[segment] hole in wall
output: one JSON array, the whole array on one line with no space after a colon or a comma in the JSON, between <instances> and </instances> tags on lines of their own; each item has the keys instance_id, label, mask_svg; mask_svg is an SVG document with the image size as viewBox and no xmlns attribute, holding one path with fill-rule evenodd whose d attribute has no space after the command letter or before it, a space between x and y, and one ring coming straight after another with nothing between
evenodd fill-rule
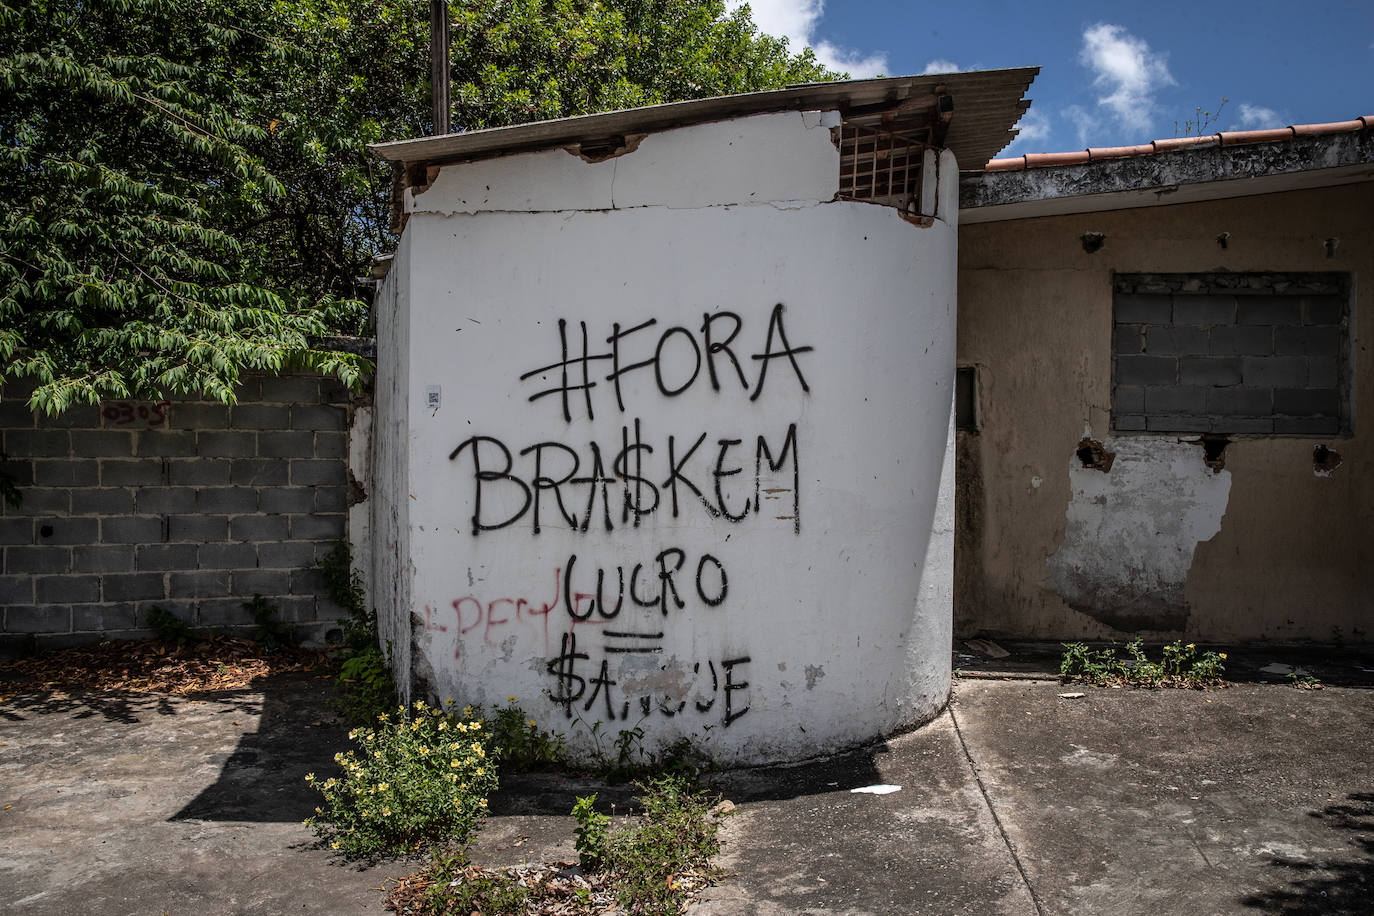
<instances>
[{"instance_id":1,"label":"hole in wall","mask_svg":"<svg viewBox=\"0 0 1374 916\"><path fill-rule=\"evenodd\" d=\"M1081 238L1083 249L1086 253L1095 253L1104 246L1106 237L1104 233L1100 232L1089 231L1084 233Z\"/></svg>"},{"instance_id":2,"label":"hole in wall","mask_svg":"<svg viewBox=\"0 0 1374 916\"><path fill-rule=\"evenodd\" d=\"M1315 475L1325 477L1329 475L1342 464L1342 458L1339 453L1322 444L1314 446L1313 455L1313 467Z\"/></svg>"},{"instance_id":3,"label":"hole in wall","mask_svg":"<svg viewBox=\"0 0 1374 916\"><path fill-rule=\"evenodd\" d=\"M1109 471L1116 457L1114 452L1107 451L1100 441L1085 437L1077 444L1076 455L1084 468L1098 470L1105 473Z\"/></svg>"},{"instance_id":4,"label":"hole in wall","mask_svg":"<svg viewBox=\"0 0 1374 916\"><path fill-rule=\"evenodd\" d=\"M1220 472L1225 466L1225 451L1231 442L1229 438L1218 435L1204 435L1194 440L1185 440L1202 447L1204 455L1204 464L1216 473Z\"/></svg>"}]
</instances>

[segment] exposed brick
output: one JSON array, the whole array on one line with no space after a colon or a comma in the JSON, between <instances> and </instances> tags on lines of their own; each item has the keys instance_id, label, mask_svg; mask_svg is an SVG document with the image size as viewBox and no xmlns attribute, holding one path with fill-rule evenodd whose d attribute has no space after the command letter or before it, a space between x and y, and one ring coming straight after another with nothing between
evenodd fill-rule
<instances>
[{"instance_id":1,"label":"exposed brick","mask_svg":"<svg viewBox=\"0 0 1374 916\"><path fill-rule=\"evenodd\" d=\"M347 456L347 434L340 432L328 432L322 431L315 434L314 456L318 458L343 458Z\"/></svg>"},{"instance_id":2,"label":"exposed brick","mask_svg":"<svg viewBox=\"0 0 1374 916\"><path fill-rule=\"evenodd\" d=\"M1338 435L1341 431L1341 423L1338 417L1275 417L1274 422L1274 433L1278 435L1314 435L1331 436Z\"/></svg>"},{"instance_id":3,"label":"exposed brick","mask_svg":"<svg viewBox=\"0 0 1374 916\"><path fill-rule=\"evenodd\" d=\"M5 430L4 435L4 450L11 458L64 458L71 454L69 433L64 430L38 429L22 429L18 430Z\"/></svg>"},{"instance_id":4,"label":"exposed brick","mask_svg":"<svg viewBox=\"0 0 1374 916\"><path fill-rule=\"evenodd\" d=\"M316 513L330 513L347 511L347 492L345 487L328 487L322 486L316 488L315 509Z\"/></svg>"},{"instance_id":5,"label":"exposed brick","mask_svg":"<svg viewBox=\"0 0 1374 916\"><path fill-rule=\"evenodd\" d=\"M135 434L135 453L141 457L190 457L196 455L196 432L162 429L140 431Z\"/></svg>"},{"instance_id":6,"label":"exposed brick","mask_svg":"<svg viewBox=\"0 0 1374 916\"><path fill-rule=\"evenodd\" d=\"M78 604L98 601L100 597L100 577L95 575L60 575L56 576L40 576L35 580L37 604Z\"/></svg>"},{"instance_id":7,"label":"exposed brick","mask_svg":"<svg viewBox=\"0 0 1374 916\"><path fill-rule=\"evenodd\" d=\"M269 403L303 403L310 404L317 403L320 397L319 379L313 376L293 375L270 376L261 378L261 401Z\"/></svg>"},{"instance_id":8,"label":"exposed brick","mask_svg":"<svg viewBox=\"0 0 1374 916\"><path fill-rule=\"evenodd\" d=\"M169 482L175 485L207 486L226 485L229 481L230 462L226 459L196 458L194 459L175 459L169 462Z\"/></svg>"},{"instance_id":9,"label":"exposed brick","mask_svg":"<svg viewBox=\"0 0 1374 916\"><path fill-rule=\"evenodd\" d=\"M1226 418L1218 417L1213 420L1213 432L1232 434L1241 434L1264 435L1272 434L1274 421L1272 417L1242 417Z\"/></svg>"},{"instance_id":10,"label":"exposed brick","mask_svg":"<svg viewBox=\"0 0 1374 916\"><path fill-rule=\"evenodd\" d=\"M96 461L92 460L34 460L34 481L37 486L55 487L94 486L99 483L100 470Z\"/></svg>"},{"instance_id":11,"label":"exposed brick","mask_svg":"<svg viewBox=\"0 0 1374 916\"><path fill-rule=\"evenodd\" d=\"M136 506L139 514L152 515L190 514L196 512L196 489L188 487L151 487L138 490L136 494Z\"/></svg>"},{"instance_id":12,"label":"exposed brick","mask_svg":"<svg viewBox=\"0 0 1374 916\"><path fill-rule=\"evenodd\" d=\"M258 491L251 487L208 487L199 490L197 496L197 509L203 513L219 513L230 514L256 512L258 508Z\"/></svg>"},{"instance_id":13,"label":"exposed brick","mask_svg":"<svg viewBox=\"0 0 1374 916\"><path fill-rule=\"evenodd\" d=\"M318 460L314 459L299 459L290 461L290 474L291 484L299 486L329 485L342 486L346 481L346 467L342 461L329 459Z\"/></svg>"},{"instance_id":14,"label":"exposed brick","mask_svg":"<svg viewBox=\"0 0 1374 916\"><path fill-rule=\"evenodd\" d=\"M345 515L291 515L291 534L293 538L306 540L315 539L339 539L345 536Z\"/></svg>"},{"instance_id":15,"label":"exposed brick","mask_svg":"<svg viewBox=\"0 0 1374 916\"><path fill-rule=\"evenodd\" d=\"M169 596L178 599L184 599L227 596L229 592L230 572L218 570L198 570L191 572L172 572L169 577Z\"/></svg>"},{"instance_id":16,"label":"exposed brick","mask_svg":"<svg viewBox=\"0 0 1374 916\"><path fill-rule=\"evenodd\" d=\"M197 434L197 454L204 457L254 457L257 452L257 432L206 430Z\"/></svg>"},{"instance_id":17,"label":"exposed brick","mask_svg":"<svg viewBox=\"0 0 1374 916\"><path fill-rule=\"evenodd\" d=\"M314 510L314 487L273 487L262 489L259 498L259 511L266 513L308 513Z\"/></svg>"},{"instance_id":18,"label":"exposed brick","mask_svg":"<svg viewBox=\"0 0 1374 916\"><path fill-rule=\"evenodd\" d=\"M1173 322L1175 326L1193 328L1231 325L1236 321L1237 301L1234 296L1224 295L1185 295L1176 295L1173 300Z\"/></svg>"},{"instance_id":19,"label":"exposed brick","mask_svg":"<svg viewBox=\"0 0 1374 916\"><path fill-rule=\"evenodd\" d=\"M135 605L128 603L103 603L91 605L77 605L72 608L72 629L77 632L86 631L105 632L115 630L125 630L134 628L138 623Z\"/></svg>"},{"instance_id":20,"label":"exposed brick","mask_svg":"<svg viewBox=\"0 0 1374 916\"><path fill-rule=\"evenodd\" d=\"M157 459L121 460L108 459L100 461L100 482L105 486L156 486L165 482L163 478L164 470L163 463Z\"/></svg>"},{"instance_id":21,"label":"exposed brick","mask_svg":"<svg viewBox=\"0 0 1374 916\"><path fill-rule=\"evenodd\" d=\"M309 566L316 562L315 544L308 541L283 541L279 542L258 543L257 547L258 555L258 566L264 568L295 568Z\"/></svg>"},{"instance_id":22,"label":"exposed brick","mask_svg":"<svg viewBox=\"0 0 1374 916\"><path fill-rule=\"evenodd\" d=\"M133 434L127 431L117 430L76 430L71 433L71 442L72 454L79 457L129 457L133 455Z\"/></svg>"},{"instance_id":23,"label":"exposed brick","mask_svg":"<svg viewBox=\"0 0 1374 916\"><path fill-rule=\"evenodd\" d=\"M1167 385L1177 383L1177 359L1169 357L1143 356L1117 356L1116 362L1115 382L1124 385Z\"/></svg>"},{"instance_id":24,"label":"exposed brick","mask_svg":"<svg viewBox=\"0 0 1374 916\"><path fill-rule=\"evenodd\" d=\"M7 545L34 545L35 528L33 519L24 517L0 518L0 544Z\"/></svg>"},{"instance_id":25,"label":"exposed brick","mask_svg":"<svg viewBox=\"0 0 1374 916\"><path fill-rule=\"evenodd\" d=\"M1186 385L1213 386L1225 386L1239 384L1242 380L1241 357L1185 357L1180 360L1180 381Z\"/></svg>"},{"instance_id":26,"label":"exposed brick","mask_svg":"<svg viewBox=\"0 0 1374 916\"><path fill-rule=\"evenodd\" d=\"M1270 389L1242 386L1207 389L1206 410L1211 414L1229 416L1268 416L1272 410L1272 394Z\"/></svg>"},{"instance_id":27,"label":"exposed brick","mask_svg":"<svg viewBox=\"0 0 1374 916\"><path fill-rule=\"evenodd\" d=\"M1269 326L1215 327L1210 332L1210 354L1218 356L1264 356L1273 354L1273 328Z\"/></svg>"},{"instance_id":28,"label":"exposed brick","mask_svg":"<svg viewBox=\"0 0 1374 916\"><path fill-rule=\"evenodd\" d=\"M1304 297L1303 304L1303 321L1309 325L1338 325L1344 317L1345 307L1342 298L1337 296L1317 297Z\"/></svg>"},{"instance_id":29,"label":"exposed brick","mask_svg":"<svg viewBox=\"0 0 1374 916\"><path fill-rule=\"evenodd\" d=\"M254 514L235 517L230 522L230 539L237 541L278 541L288 537L289 525L287 517L283 515L273 515Z\"/></svg>"},{"instance_id":30,"label":"exposed brick","mask_svg":"<svg viewBox=\"0 0 1374 916\"><path fill-rule=\"evenodd\" d=\"M133 545L112 545L94 546L85 545L73 547L72 570L78 572L129 572L134 570L135 562L135 549Z\"/></svg>"},{"instance_id":31,"label":"exposed brick","mask_svg":"<svg viewBox=\"0 0 1374 916\"><path fill-rule=\"evenodd\" d=\"M1169 386L1144 388L1145 411L1147 415L1172 414L1204 414L1206 410L1206 388L1198 387Z\"/></svg>"},{"instance_id":32,"label":"exposed brick","mask_svg":"<svg viewBox=\"0 0 1374 916\"><path fill-rule=\"evenodd\" d=\"M55 606L16 606L9 606L5 612L5 631L13 633L68 633L71 629L71 612L69 607Z\"/></svg>"},{"instance_id":33,"label":"exposed brick","mask_svg":"<svg viewBox=\"0 0 1374 916\"><path fill-rule=\"evenodd\" d=\"M234 594L243 595L261 594L266 595L280 595L286 593L292 574L285 570L243 570L232 572L231 589Z\"/></svg>"},{"instance_id":34,"label":"exposed brick","mask_svg":"<svg viewBox=\"0 0 1374 916\"><path fill-rule=\"evenodd\" d=\"M244 543L225 543L223 544L201 544L199 551L199 564L202 568L213 569L250 569L256 567L257 558L255 545Z\"/></svg>"},{"instance_id":35,"label":"exposed brick","mask_svg":"<svg viewBox=\"0 0 1374 916\"><path fill-rule=\"evenodd\" d=\"M281 430L290 428L290 411L287 405L250 404L238 404L232 408L230 422L231 427L242 429L256 429Z\"/></svg>"},{"instance_id":36,"label":"exposed brick","mask_svg":"<svg viewBox=\"0 0 1374 916\"><path fill-rule=\"evenodd\" d=\"M174 403L169 412L169 425L177 429L225 429L228 425L228 407L223 404L199 402Z\"/></svg>"},{"instance_id":37,"label":"exposed brick","mask_svg":"<svg viewBox=\"0 0 1374 916\"><path fill-rule=\"evenodd\" d=\"M38 544L53 545L91 544L97 541L97 534L100 520L95 518L53 517L41 517L35 520L35 530Z\"/></svg>"},{"instance_id":38,"label":"exposed brick","mask_svg":"<svg viewBox=\"0 0 1374 916\"><path fill-rule=\"evenodd\" d=\"M1148 431L1176 433L1199 433L1211 431L1210 421L1208 417L1189 414L1168 414L1146 416L1146 423Z\"/></svg>"},{"instance_id":39,"label":"exposed brick","mask_svg":"<svg viewBox=\"0 0 1374 916\"><path fill-rule=\"evenodd\" d=\"M1242 369L1243 383L1249 386L1298 388L1306 385L1308 374L1307 360L1299 357L1252 357L1242 359Z\"/></svg>"},{"instance_id":40,"label":"exposed brick","mask_svg":"<svg viewBox=\"0 0 1374 916\"><path fill-rule=\"evenodd\" d=\"M70 508L71 514L127 515L133 512L134 502L133 491L125 488L97 488L72 490Z\"/></svg>"},{"instance_id":41,"label":"exposed brick","mask_svg":"<svg viewBox=\"0 0 1374 916\"><path fill-rule=\"evenodd\" d=\"M71 497L71 490L43 487L30 487L23 490L21 505L16 508L7 508L7 514L16 515L34 515L70 513Z\"/></svg>"},{"instance_id":42,"label":"exposed brick","mask_svg":"<svg viewBox=\"0 0 1374 916\"><path fill-rule=\"evenodd\" d=\"M165 597L165 576L161 573L143 573L109 574L101 577L103 597L105 601L120 601L158 599Z\"/></svg>"},{"instance_id":43,"label":"exposed brick","mask_svg":"<svg viewBox=\"0 0 1374 916\"><path fill-rule=\"evenodd\" d=\"M1281 415L1298 416L1324 415L1329 416L1340 416L1340 393L1333 389L1292 389L1276 388L1274 392L1274 412Z\"/></svg>"},{"instance_id":44,"label":"exposed brick","mask_svg":"<svg viewBox=\"0 0 1374 916\"><path fill-rule=\"evenodd\" d=\"M1302 316L1300 297L1276 296L1245 296L1238 299L1237 323L1241 325L1277 325L1300 324Z\"/></svg>"},{"instance_id":45,"label":"exposed brick","mask_svg":"<svg viewBox=\"0 0 1374 916\"><path fill-rule=\"evenodd\" d=\"M325 582L322 570L314 567L294 570L290 571L290 593L296 595L316 595L322 593L325 589Z\"/></svg>"},{"instance_id":46,"label":"exposed brick","mask_svg":"<svg viewBox=\"0 0 1374 916\"><path fill-rule=\"evenodd\" d=\"M1308 356L1336 358L1341 351L1341 331L1339 327L1324 326L1320 327L1280 327L1275 329L1275 353L1281 356Z\"/></svg>"},{"instance_id":47,"label":"exposed brick","mask_svg":"<svg viewBox=\"0 0 1374 916\"><path fill-rule=\"evenodd\" d=\"M1155 356L1188 356L1206 354L1208 350L1208 331L1196 328L1182 328L1162 326L1155 326L1147 329L1145 343L1145 353Z\"/></svg>"},{"instance_id":48,"label":"exposed brick","mask_svg":"<svg viewBox=\"0 0 1374 916\"><path fill-rule=\"evenodd\" d=\"M198 545L188 543L186 544L161 544L140 546L137 550L137 570L142 571L193 570L197 565Z\"/></svg>"},{"instance_id":49,"label":"exposed brick","mask_svg":"<svg viewBox=\"0 0 1374 916\"><path fill-rule=\"evenodd\" d=\"M251 614L244 606L244 600L240 598L222 598L202 601L199 606L199 623L203 626L237 626L248 625L254 622Z\"/></svg>"},{"instance_id":50,"label":"exposed brick","mask_svg":"<svg viewBox=\"0 0 1374 916\"><path fill-rule=\"evenodd\" d=\"M182 515L169 517L169 541L176 542L187 541L201 543L227 540L228 535L228 520L227 516L191 515Z\"/></svg>"},{"instance_id":51,"label":"exposed brick","mask_svg":"<svg viewBox=\"0 0 1374 916\"><path fill-rule=\"evenodd\" d=\"M145 516L131 516L120 518L106 518L101 520L100 531L100 539L102 543L122 544L150 544L163 542L163 521L161 517Z\"/></svg>"},{"instance_id":52,"label":"exposed brick","mask_svg":"<svg viewBox=\"0 0 1374 916\"><path fill-rule=\"evenodd\" d=\"M232 461L230 480L235 485L267 486L285 485L288 481L289 462L278 459L240 459Z\"/></svg>"},{"instance_id":53,"label":"exposed brick","mask_svg":"<svg viewBox=\"0 0 1374 916\"><path fill-rule=\"evenodd\" d=\"M34 577L27 575L6 575L0 577L0 606L16 604L23 605L30 605L34 603Z\"/></svg>"},{"instance_id":54,"label":"exposed brick","mask_svg":"<svg viewBox=\"0 0 1374 916\"><path fill-rule=\"evenodd\" d=\"M1114 322L1122 324L1169 324L1172 319L1172 298L1166 294L1116 294L1113 301Z\"/></svg>"},{"instance_id":55,"label":"exposed brick","mask_svg":"<svg viewBox=\"0 0 1374 916\"><path fill-rule=\"evenodd\" d=\"M1339 360L1335 358L1319 358L1313 357L1308 360L1308 376L1307 383L1308 387L1319 388L1323 387L1336 388L1339 383Z\"/></svg>"},{"instance_id":56,"label":"exposed brick","mask_svg":"<svg viewBox=\"0 0 1374 916\"><path fill-rule=\"evenodd\" d=\"M314 454L314 433L297 431L287 432L263 432L258 439L258 455L262 457L285 458L295 458L308 457Z\"/></svg>"}]
</instances>

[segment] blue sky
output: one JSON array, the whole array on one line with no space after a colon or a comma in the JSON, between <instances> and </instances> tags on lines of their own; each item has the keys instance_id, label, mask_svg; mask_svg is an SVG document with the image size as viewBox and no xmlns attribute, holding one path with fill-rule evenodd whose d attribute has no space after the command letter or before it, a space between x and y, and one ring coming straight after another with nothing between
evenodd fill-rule
<instances>
[{"instance_id":1,"label":"blue sky","mask_svg":"<svg viewBox=\"0 0 1374 916\"><path fill-rule=\"evenodd\" d=\"M1003 155L1138 143L1185 134L1185 121L1198 118L1197 109L1221 114L1204 132L1344 120L1374 113L1374 0L1283 2L1255 0L1225 4L1155 0L1127 4L1052 2L1029 0L956 0L939 4L888 0L752 0L753 17L764 31L813 47L823 61L856 77L1039 65L1043 69L1031 87L1032 108L1022 122L1022 135Z\"/></svg>"}]
</instances>

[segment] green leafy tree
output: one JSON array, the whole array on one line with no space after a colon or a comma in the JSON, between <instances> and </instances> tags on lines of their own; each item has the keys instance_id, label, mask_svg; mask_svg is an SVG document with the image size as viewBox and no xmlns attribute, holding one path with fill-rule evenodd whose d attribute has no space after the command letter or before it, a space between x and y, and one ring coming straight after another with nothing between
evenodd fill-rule
<instances>
[{"instance_id":1,"label":"green leafy tree","mask_svg":"<svg viewBox=\"0 0 1374 916\"><path fill-rule=\"evenodd\" d=\"M320 345L330 333L357 331L364 312L353 291L373 252L390 249L388 177L365 149L369 143L424 134L428 128L428 3L415 0L0 0L0 380L28 376L38 384L31 405L54 414L77 402L198 392L229 402L242 371L308 367L357 384L368 368L364 360ZM450 4L455 129L473 129L566 115L767 88L837 76L818 65L808 49L793 55L784 41L759 34L746 6L726 15L723 0L454 0Z\"/></svg>"}]
</instances>

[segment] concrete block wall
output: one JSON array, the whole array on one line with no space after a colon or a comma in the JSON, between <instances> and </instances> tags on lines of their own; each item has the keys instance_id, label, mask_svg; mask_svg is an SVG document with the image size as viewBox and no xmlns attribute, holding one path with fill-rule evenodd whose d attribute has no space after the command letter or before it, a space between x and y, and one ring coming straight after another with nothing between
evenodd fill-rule
<instances>
[{"instance_id":1,"label":"concrete block wall","mask_svg":"<svg viewBox=\"0 0 1374 916\"><path fill-rule=\"evenodd\" d=\"M324 640L343 612L325 597L320 561L346 533L349 393L337 382L310 375L249 377L240 388L236 406L186 399L159 402L123 401L74 408L54 419L28 411L23 384L9 383L0 402L0 428L6 460L0 467L22 493L22 505L0 507L2 649L149 636L148 614L158 606L200 629L250 633L254 624L243 603L261 593L310 641Z\"/></svg>"}]
</instances>

